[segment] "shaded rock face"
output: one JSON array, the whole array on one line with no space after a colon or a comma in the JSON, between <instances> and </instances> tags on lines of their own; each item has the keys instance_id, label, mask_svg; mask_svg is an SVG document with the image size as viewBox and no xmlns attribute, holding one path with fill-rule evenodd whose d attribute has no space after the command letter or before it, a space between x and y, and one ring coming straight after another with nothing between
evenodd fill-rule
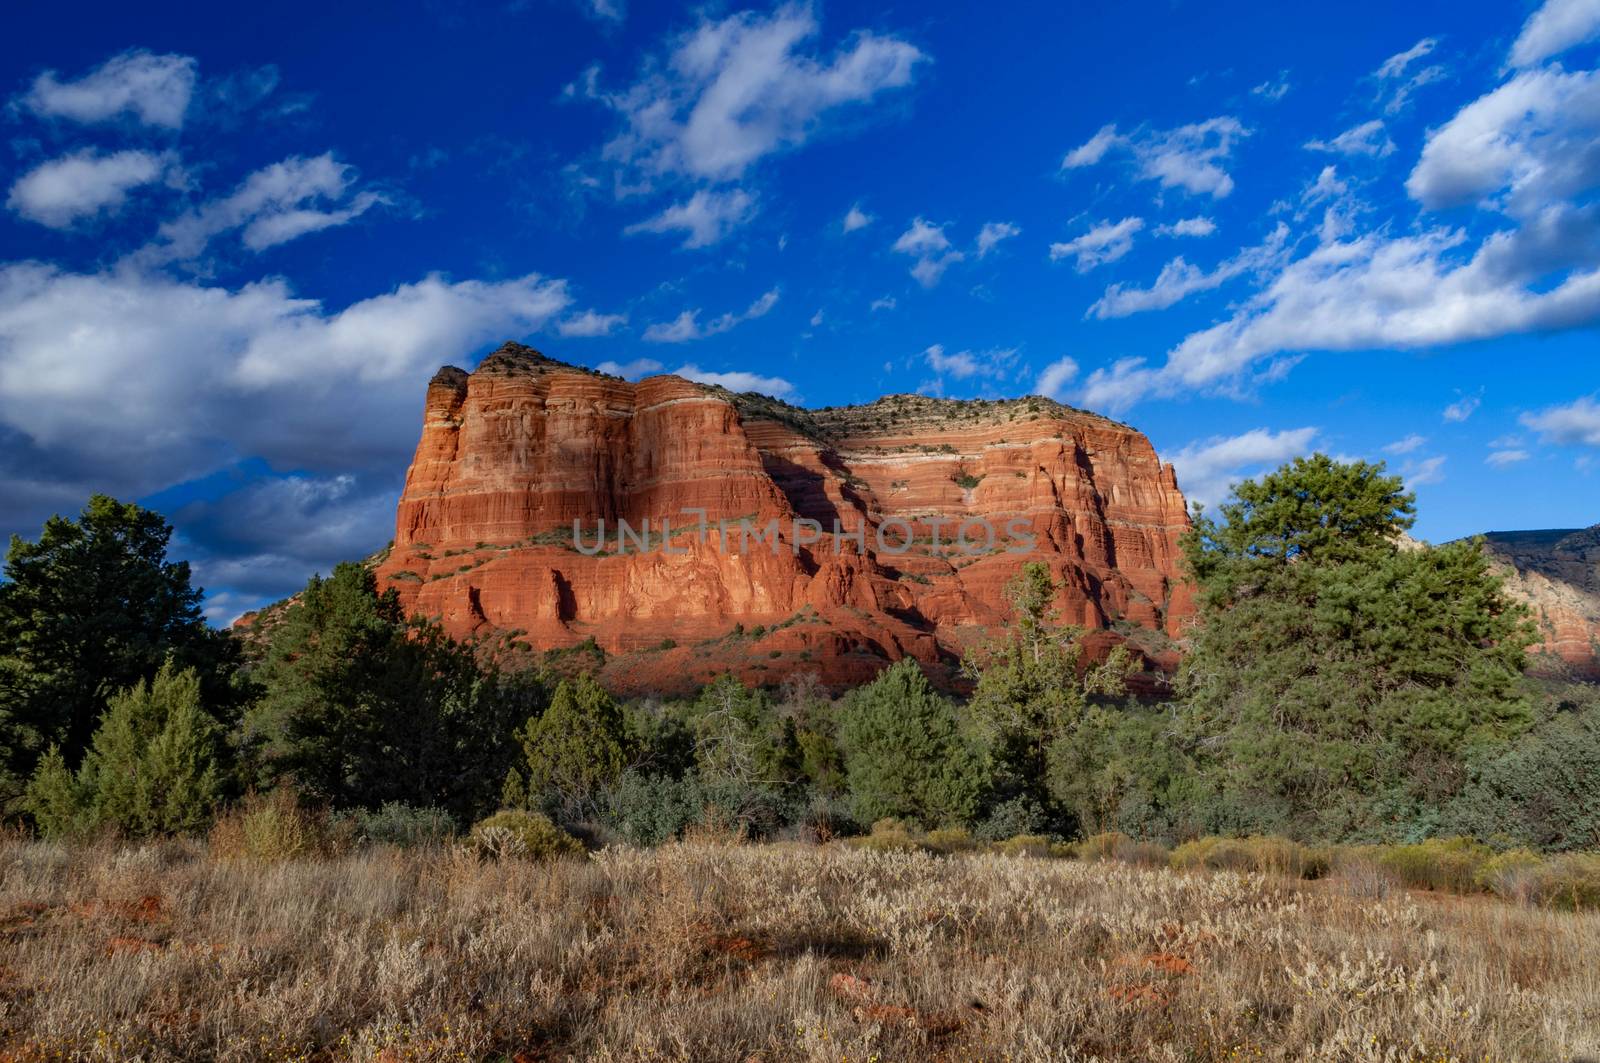
<instances>
[{"instance_id":1,"label":"shaded rock face","mask_svg":"<svg viewBox=\"0 0 1600 1063\"><path fill-rule=\"evenodd\" d=\"M1575 675L1600 681L1600 523L1589 528L1486 533L1484 545L1507 578L1507 590L1530 607L1542 641L1533 649L1560 659Z\"/></svg>"},{"instance_id":2,"label":"shaded rock face","mask_svg":"<svg viewBox=\"0 0 1600 1063\"><path fill-rule=\"evenodd\" d=\"M1193 611L1180 577L1178 540L1190 525L1175 477L1142 434L1116 422L1041 399L964 403L897 395L866 406L809 411L664 375L632 383L555 362L510 343L469 373L446 367L428 386L423 431L398 510L394 547L378 573L412 612L436 618L455 636L498 634L538 652L594 640L611 656L602 678L621 692L687 690L729 670L760 684L810 670L835 687L866 681L887 661L911 654L948 680L962 649L1009 618L1002 588L1026 560L1044 560L1064 586L1056 604L1063 621L1124 632L1156 657ZM617 521L652 532L649 548L617 540ZM807 519L824 530L815 542L797 523ZM954 543L960 520L985 521L968 525L966 544ZM601 520L606 530L605 547L593 554ZM673 529L667 549L660 542L663 519ZM756 540L776 521L776 541Z\"/></svg>"}]
</instances>

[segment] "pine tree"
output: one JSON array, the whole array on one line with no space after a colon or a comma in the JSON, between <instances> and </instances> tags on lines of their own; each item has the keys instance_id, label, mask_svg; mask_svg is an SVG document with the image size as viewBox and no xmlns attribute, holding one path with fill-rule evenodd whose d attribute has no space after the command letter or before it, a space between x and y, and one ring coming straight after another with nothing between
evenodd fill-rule
<instances>
[{"instance_id":1,"label":"pine tree","mask_svg":"<svg viewBox=\"0 0 1600 1063\"><path fill-rule=\"evenodd\" d=\"M1306 837L1395 836L1421 823L1462 784L1467 753L1503 741L1528 726L1529 704L1521 673L1533 633L1522 608L1510 602L1476 542L1402 550L1398 533L1410 524L1413 505L1400 480L1367 463L1340 464L1318 454L1238 486L1219 523L1201 517L1185 545L1187 565L1199 584L1201 615L1180 673L1183 728L1215 793L1212 830L1292 832Z\"/></svg>"},{"instance_id":2,"label":"pine tree","mask_svg":"<svg viewBox=\"0 0 1600 1063\"><path fill-rule=\"evenodd\" d=\"M515 752L511 739L515 722L544 702L544 688L536 677L503 674L479 664L471 647L448 638L436 624L407 618L393 590L377 593L375 575L363 564L339 564L329 578L314 577L275 633L256 675L265 693L247 715L243 732L252 762L252 782L266 788L286 774L302 792L338 807L376 809L389 802L444 808L461 822L469 822L497 803L500 783Z\"/></svg>"},{"instance_id":3,"label":"pine tree","mask_svg":"<svg viewBox=\"0 0 1600 1063\"><path fill-rule=\"evenodd\" d=\"M210 629L201 614L202 592L191 585L188 564L166 559L172 529L158 513L95 494L76 520L58 516L48 519L37 543L13 535L0 584L0 808L13 799L45 749L55 744L68 764L82 759L110 695L152 677L168 658L197 671L209 706L228 722L249 694L236 680L241 651L230 634Z\"/></svg>"}]
</instances>

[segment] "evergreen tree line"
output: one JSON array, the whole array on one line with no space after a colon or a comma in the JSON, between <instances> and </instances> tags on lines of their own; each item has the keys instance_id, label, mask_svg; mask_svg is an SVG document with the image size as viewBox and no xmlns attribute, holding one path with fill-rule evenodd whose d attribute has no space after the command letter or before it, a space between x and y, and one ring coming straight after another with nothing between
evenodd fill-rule
<instances>
[{"instance_id":1,"label":"evergreen tree line","mask_svg":"<svg viewBox=\"0 0 1600 1063\"><path fill-rule=\"evenodd\" d=\"M1141 701L1127 691L1139 661L1125 646L1094 660L1052 611L1059 592L1044 564L1028 563L1008 587L1013 620L963 661L971 693L961 700L939 693L911 659L886 668L874 682L834 698L809 675L763 690L724 676L690 699L613 699L592 676L515 666L404 613L363 564L345 564L310 582L255 652L205 624L187 566L165 557L171 530L157 514L97 495L76 520L52 518L36 543L13 538L0 588L0 807L50 836L189 834L248 792L284 787L323 807L465 826L501 808L539 811L590 840L658 843L699 825L740 828L755 836L854 833L885 817L999 840L1020 835L1086 836L1110 830L1170 842L1207 834L1277 833L1306 841L1406 841L1455 834L1549 850L1593 847L1600 836L1600 688L1527 678L1532 625L1471 541L1424 549L1405 540L1415 501L1381 466L1317 456L1239 485L1214 516L1199 514L1183 548L1199 606L1171 698Z\"/></svg>"}]
</instances>

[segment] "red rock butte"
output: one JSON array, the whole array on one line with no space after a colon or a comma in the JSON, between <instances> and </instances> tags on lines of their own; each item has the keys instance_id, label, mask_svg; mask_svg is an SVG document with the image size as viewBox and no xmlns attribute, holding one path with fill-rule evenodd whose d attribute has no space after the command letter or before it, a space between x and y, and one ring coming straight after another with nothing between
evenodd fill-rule
<instances>
[{"instance_id":1,"label":"red rock butte","mask_svg":"<svg viewBox=\"0 0 1600 1063\"><path fill-rule=\"evenodd\" d=\"M1045 561L1061 586L1056 604L1061 620L1131 639L1156 658L1194 609L1179 572L1179 538L1190 526L1176 478L1144 435L1126 425L1038 397L1001 401L955 401L899 394L862 406L808 410L667 375L631 382L551 360L528 347L507 343L470 373L446 366L428 386L422 433L398 509L394 545L378 572L412 613L436 618L453 636L488 636L537 653L593 641L609 655L601 678L624 692L688 690L730 670L749 682L769 683L808 670L835 688L868 680L888 661L911 655L947 684L962 651L1009 620L1004 587L1026 560ZM617 522L652 530L649 549L616 538ZM825 534L812 538L795 521L816 521ZM966 544L954 542L962 520L984 521L969 526ZM756 539L777 521L777 542ZM605 546L594 550L604 520Z\"/></svg>"}]
</instances>

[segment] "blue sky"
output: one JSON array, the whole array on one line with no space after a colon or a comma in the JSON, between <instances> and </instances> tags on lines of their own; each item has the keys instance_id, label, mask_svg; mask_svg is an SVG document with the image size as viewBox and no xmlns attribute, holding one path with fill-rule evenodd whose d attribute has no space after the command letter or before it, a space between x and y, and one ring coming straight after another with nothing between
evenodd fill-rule
<instances>
[{"instance_id":1,"label":"blue sky","mask_svg":"<svg viewBox=\"0 0 1600 1063\"><path fill-rule=\"evenodd\" d=\"M504 338L521 339L557 358L629 374L670 371L820 406L915 390L954 397L1044 394L1119 417L1146 431L1192 496L1214 503L1232 480L1313 450L1388 461L1419 494L1418 534L1436 540L1492 529L1589 525L1600 509L1600 1L1306 5L1219 3L685 6L604 0L435 1L378 15L364 5L13 5L0 46L5 141L0 251L0 525L26 535L97 489L157 506L172 518L219 620L297 588L309 574L387 542L427 379L440 363L469 366Z\"/></svg>"}]
</instances>

